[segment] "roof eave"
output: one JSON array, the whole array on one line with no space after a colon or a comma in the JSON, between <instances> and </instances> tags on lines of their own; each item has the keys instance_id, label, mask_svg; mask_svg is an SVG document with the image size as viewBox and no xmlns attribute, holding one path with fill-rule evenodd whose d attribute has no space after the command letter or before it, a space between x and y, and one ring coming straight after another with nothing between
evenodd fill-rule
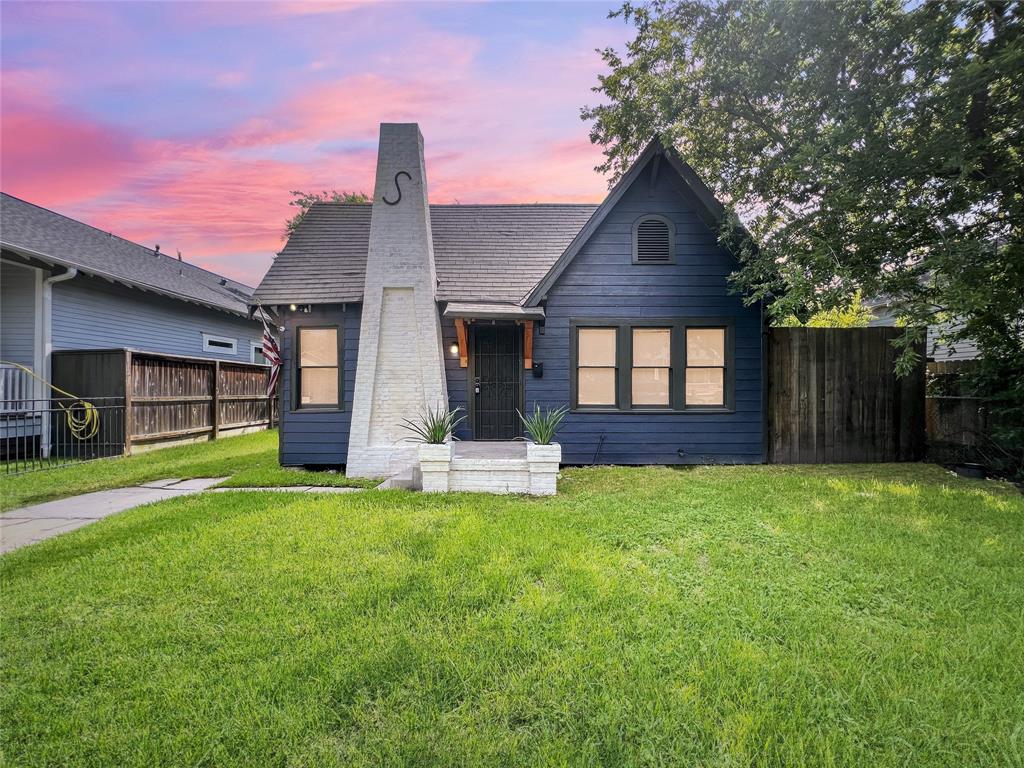
<instances>
[{"instance_id":1,"label":"roof eave","mask_svg":"<svg viewBox=\"0 0 1024 768\"><path fill-rule=\"evenodd\" d=\"M248 317L248 312L240 309L236 310L225 306L211 303L170 290L126 279L89 266L41 252L0 239L0 247L27 258L33 259L56 266L76 269L82 273L135 289L154 293L217 311L242 317Z\"/></svg>"},{"instance_id":2,"label":"roof eave","mask_svg":"<svg viewBox=\"0 0 1024 768\"><path fill-rule=\"evenodd\" d=\"M653 139L645 148L630 168L615 185L601 204L541 281L531 290L522 304L529 307L538 306L552 286L605 219L614 206L633 182L650 159L662 149L659 139Z\"/></svg>"}]
</instances>

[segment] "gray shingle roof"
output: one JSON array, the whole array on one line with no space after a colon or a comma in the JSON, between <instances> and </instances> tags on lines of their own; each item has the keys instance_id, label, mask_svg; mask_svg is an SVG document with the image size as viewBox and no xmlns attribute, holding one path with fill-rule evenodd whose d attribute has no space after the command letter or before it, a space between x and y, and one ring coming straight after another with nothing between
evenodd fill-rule
<instances>
[{"instance_id":1,"label":"gray shingle roof","mask_svg":"<svg viewBox=\"0 0 1024 768\"><path fill-rule=\"evenodd\" d=\"M247 314L247 302L253 291L250 287L176 258L150 249L2 192L0 196L0 242L4 247L44 262L77 268L83 272L183 300L242 315Z\"/></svg>"},{"instance_id":2,"label":"gray shingle roof","mask_svg":"<svg viewBox=\"0 0 1024 768\"><path fill-rule=\"evenodd\" d=\"M542 279L598 207L594 205L560 204L536 204L528 205L430 205L439 300L510 302L520 303L533 287ZM266 304L360 301L362 297L370 224L371 204L320 203L313 205L256 290L256 296Z\"/></svg>"}]
</instances>

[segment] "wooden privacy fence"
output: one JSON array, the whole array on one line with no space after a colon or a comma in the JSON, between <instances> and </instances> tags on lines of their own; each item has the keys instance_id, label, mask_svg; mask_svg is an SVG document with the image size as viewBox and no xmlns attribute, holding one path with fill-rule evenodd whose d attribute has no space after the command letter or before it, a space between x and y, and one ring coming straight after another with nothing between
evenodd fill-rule
<instances>
[{"instance_id":1,"label":"wooden privacy fence","mask_svg":"<svg viewBox=\"0 0 1024 768\"><path fill-rule=\"evenodd\" d=\"M270 368L263 365L161 354L124 349L105 350L62 351L53 354L52 375L53 383L85 399L100 397L122 398L124 410L122 441L125 453L130 453L133 445L146 446L189 439L217 438L225 433L238 433L272 426L276 416L276 405L265 396Z\"/></svg>"},{"instance_id":2,"label":"wooden privacy fence","mask_svg":"<svg viewBox=\"0 0 1024 768\"><path fill-rule=\"evenodd\" d=\"M974 367L975 360L930 361L927 367L929 382L929 391L926 401L926 421L929 460L941 462L984 461L986 453L990 453L993 447L988 409L989 399L966 394L960 378Z\"/></svg>"},{"instance_id":3,"label":"wooden privacy fence","mask_svg":"<svg viewBox=\"0 0 1024 768\"><path fill-rule=\"evenodd\" d=\"M925 390L924 346L917 350L922 361L909 375L899 379L893 370L898 351L891 343L903 330L889 327L865 328L770 328L768 335L767 390L768 460L773 463L828 463L910 461L923 458L925 445L924 400Z\"/></svg>"}]
</instances>

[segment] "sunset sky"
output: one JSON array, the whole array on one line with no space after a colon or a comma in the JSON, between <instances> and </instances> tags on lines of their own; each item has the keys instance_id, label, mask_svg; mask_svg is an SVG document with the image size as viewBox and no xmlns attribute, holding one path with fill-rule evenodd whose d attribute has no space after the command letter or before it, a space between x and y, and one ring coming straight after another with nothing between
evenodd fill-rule
<instances>
[{"instance_id":1,"label":"sunset sky","mask_svg":"<svg viewBox=\"0 0 1024 768\"><path fill-rule=\"evenodd\" d=\"M255 286L278 249L292 190L341 189L371 192L379 121L416 121L425 136L431 202L600 201L608 185L592 168L601 161L600 148L592 146L578 109L599 99L591 90L604 68L594 48L624 45L630 31L620 19L606 19L614 3L405 3L401 4L189 2L169 3L1 3L0 182L6 192L172 254L180 249L184 258Z\"/></svg>"}]
</instances>

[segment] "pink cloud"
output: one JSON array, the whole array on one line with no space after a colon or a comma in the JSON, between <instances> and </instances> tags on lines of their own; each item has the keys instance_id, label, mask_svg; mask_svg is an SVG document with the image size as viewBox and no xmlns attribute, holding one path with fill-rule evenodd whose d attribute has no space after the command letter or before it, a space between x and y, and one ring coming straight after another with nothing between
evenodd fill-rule
<instances>
[{"instance_id":1,"label":"pink cloud","mask_svg":"<svg viewBox=\"0 0 1024 768\"><path fill-rule=\"evenodd\" d=\"M49 102L42 93L23 86L37 79L31 76L10 78L5 74L2 121L0 125L0 162L5 190L32 200L42 199L54 204L72 203L115 189L129 178L133 168L145 159L145 149L139 141L123 130L94 122Z\"/></svg>"},{"instance_id":2,"label":"pink cloud","mask_svg":"<svg viewBox=\"0 0 1024 768\"><path fill-rule=\"evenodd\" d=\"M574 46L526 45L508 71L480 70L480 41L465 35L441 34L434 30L414 46L376 52L361 73L323 79L334 52L311 49L309 61L323 64L308 80L297 80L287 98L223 131L193 139L143 139L122 128L89 119L62 107L51 80L44 73L3 73L2 166L5 190L147 245L159 242L166 253L180 249L187 260L255 285L280 247L284 222L293 212L288 191L332 188L372 192L378 124L383 121L418 121L425 136L431 199L435 202L597 202L606 194L605 180L593 172L602 152L589 143L585 126L578 119L578 108L588 100L601 60L592 50L607 42L585 32ZM210 76L216 84L231 89L246 82L245 72L231 69ZM216 13L213 3L185 13ZM332 10L345 13L352 4L344 3ZM258 3L259 14L273 11Z\"/></svg>"}]
</instances>

